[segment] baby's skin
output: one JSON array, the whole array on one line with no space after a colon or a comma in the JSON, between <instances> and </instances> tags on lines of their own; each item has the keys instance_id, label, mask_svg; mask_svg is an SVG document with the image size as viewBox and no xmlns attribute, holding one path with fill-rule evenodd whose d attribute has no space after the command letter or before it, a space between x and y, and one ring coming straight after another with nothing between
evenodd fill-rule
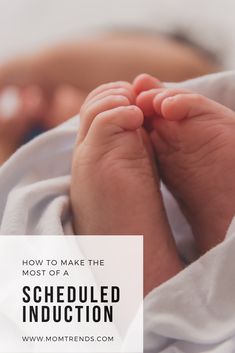
<instances>
[{"instance_id":1,"label":"baby's skin","mask_svg":"<svg viewBox=\"0 0 235 353\"><path fill-rule=\"evenodd\" d=\"M135 105L136 97L132 85L125 82L118 82L102 85L90 93L80 111L81 123L75 147L72 168L71 200L74 219L74 226L76 234L93 235L144 235L144 290L145 294L180 271L182 267L170 229L165 212L159 187L159 179L152 148L148 135L143 128L144 116L142 110Z\"/></svg>"},{"instance_id":2,"label":"baby's skin","mask_svg":"<svg viewBox=\"0 0 235 353\"><path fill-rule=\"evenodd\" d=\"M199 249L202 254L223 241L228 227L235 213L235 139L235 113L226 107L198 94L182 89L167 89L156 79L147 75L139 75L132 86L125 82L117 82L100 86L88 96L81 110L81 123L74 152L72 171L71 200L74 217L74 227L77 234L127 235L136 234L144 234L144 262L145 294L178 273L183 267L178 255L165 212L159 187L159 172L160 176L177 199L191 226Z\"/></svg>"},{"instance_id":3,"label":"baby's skin","mask_svg":"<svg viewBox=\"0 0 235 353\"><path fill-rule=\"evenodd\" d=\"M154 147L161 177L178 201L190 223L201 254L223 241L228 227L235 213L235 112L220 104L205 97L190 91L181 89L167 89L159 86L159 81L147 75L141 75L134 81L134 87L138 96L136 102L137 106L142 110L148 123L150 137Z\"/></svg>"}]
</instances>

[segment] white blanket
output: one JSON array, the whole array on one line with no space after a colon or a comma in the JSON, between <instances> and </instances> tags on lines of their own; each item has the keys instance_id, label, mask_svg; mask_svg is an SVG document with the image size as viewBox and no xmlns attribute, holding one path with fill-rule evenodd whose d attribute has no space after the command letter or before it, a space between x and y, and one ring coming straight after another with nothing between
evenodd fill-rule
<instances>
[{"instance_id":1,"label":"white blanket","mask_svg":"<svg viewBox=\"0 0 235 353\"><path fill-rule=\"evenodd\" d=\"M200 353L204 352L225 353L235 353L235 262L234 258L235 250L235 220L229 230L225 241L199 259L175 277L151 292L145 300L145 352L180 353ZM73 234L70 214L68 193L70 181L70 168L72 151L78 128L78 118L75 117L68 122L53 130L44 134L20 149L11 159L0 168L0 235L16 235L20 234L29 235ZM235 71L207 76L178 84L169 84L169 86L179 86L186 87L208 96L226 105L235 110ZM195 259L193 239L190 229L174 200L163 186L163 194L170 222L180 251L185 260L189 262Z\"/></svg>"}]
</instances>

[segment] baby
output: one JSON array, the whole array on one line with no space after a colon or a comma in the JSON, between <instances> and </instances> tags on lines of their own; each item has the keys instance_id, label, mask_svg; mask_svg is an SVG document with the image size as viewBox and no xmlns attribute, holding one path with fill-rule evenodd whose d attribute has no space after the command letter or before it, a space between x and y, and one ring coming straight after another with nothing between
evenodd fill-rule
<instances>
[{"instance_id":1,"label":"baby","mask_svg":"<svg viewBox=\"0 0 235 353\"><path fill-rule=\"evenodd\" d=\"M202 96L186 90L164 88L163 84L153 77L144 74L137 77L132 85L125 82L119 82L102 85L89 94L81 110L81 123L74 152L72 171L71 200L74 217L74 225L76 234L144 234L144 289L146 294L152 289L178 273L183 267L174 242L163 205L159 184L160 177L178 201L192 228L199 251L203 254L223 240L227 229L235 212L235 139L235 113L230 109Z\"/></svg>"}]
</instances>

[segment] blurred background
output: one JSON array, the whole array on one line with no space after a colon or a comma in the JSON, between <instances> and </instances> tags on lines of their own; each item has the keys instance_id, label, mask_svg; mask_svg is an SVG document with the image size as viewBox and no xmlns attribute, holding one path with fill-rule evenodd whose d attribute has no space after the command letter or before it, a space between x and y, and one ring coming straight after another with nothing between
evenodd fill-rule
<instances>
[{"instance_id":1,"label":"blurred background","mask_svg":"<svg viewBox=\"0 0 235 353\"><path fill-rule=\"evenodd\" d=\"M235 2L231 0L123 0L116 1L101 0L0 0L0 40L2 44L0 50L0 59L2 60L46 45L81 36L86 36L101 30L114 27L135 27L167 31L183 30L190 34L194 39L223 55L223 63L227 69L233 69L235 65L235 23L234 19L235 7ZM220 53L226 49L226 53Z\"/></svg>"},{"instance_id":2,"label":"blurred background","mask_svg":"<svg viewBox=\"0 0 235 353\"><path fill-rule=\"evenodd\" d=\"M89 91L101 83L116 80L133 80L136 74L147 71L165 81L178 81L218 71L235 69L235 23L234 19L235 7L235 0L121 0L117 1L101 0L0 0L0 142L6 151L6 156L0 156L0 160L13 153L18 146L41 132L56 126L78 112L83 101ZM18 128L11 131L17 122Z\"/></svg>"}]
</instances>

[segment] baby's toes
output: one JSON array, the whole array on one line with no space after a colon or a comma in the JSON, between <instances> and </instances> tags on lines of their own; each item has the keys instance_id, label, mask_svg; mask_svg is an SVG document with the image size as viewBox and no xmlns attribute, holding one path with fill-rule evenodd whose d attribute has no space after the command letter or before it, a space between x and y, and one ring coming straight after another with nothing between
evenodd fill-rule
<instances>
[{"instance_id":1,"label":"baby's toes","mask_svg":"<svg viewBox=\"0 0 235 353\"><path fill-rule=\"evenodd\" d=\"M152 89L159 88L163 87L164 85L160 80L148 74L141 74L137 76L134 81L133 84L134 89L137 95L144 91L147 91Z\"/></svg>"},{"instance_id":2,"label":"baby's toes","mask_svg":"<svg viewBox=\"0 0 235 353\"><path fill-rule=\"evenodd\" d=\"M156 89L151 89L147 91L142 92L137 96L136 100L136 104L143 112L146 118L147 117L151 117L157 114L156 113L156 112L153 105L153 102L156 96L160 95L162 93L167 89L163 88L154 88Z\"/></svg>"},{"instance_id":3,"label":"baby's toes","mask_svg":"<svg viewBox=\"0 0 235 353\"><path fill-rule=\"evenodd\" d=\"M112 88L101 92L90 99L85 105L85 110L86 110L92 105L102 99L111 96L121 96L126 97L129 101L130 104L134 104L136 99L136 97L133 90L130 90L124 87L119 87L121 88Z\"/></svg>"},{"instance_id":4,"label":"baby's toes","mask_svg":"<svg viewBox=\"0 0 235 353\"><path fill-rule=\"evenodd\" d=\"M142 110L143 111L145 116L148 117L156 115L156 114L160 116L161 114L161 104L165 98L173 96L180 93L191 93L190 91L176 88L177 89L168 89L161 87L162 88L157 88L142 92L137 96L136 101L137 106L139 106Z\"/></svg>"},{"instance_id":5,"label":"baby's toes","mask_svg":"<svg viewBox=\"0 0 235 353\"><path fill-rule=\"evenodd\" d=\"M85 105L87 103L97 96L110 90L123 89L130 92L135 96L134 90L132 85L130 83L123 81L116 81L118 82L113 82L104 84L99 86L95 89L89 93L85 101Z\"/></svg>"},{"instance_id":6,"label":"baby's toes","mask_svg":"<svg viewBox=\"0 0 235 353\"><path fill-rule=\"evenodd\" d=\"M155 113L156 114L162 116L162 105L164 101L168 98L170 98L180 94L184 94L184 95L192 93L191 91L184 89L179 88L176 88L172 89L164 89L156 91L156 95L153 97L152 106Z\"/></svg>"},{"instance_id":7,"label":"baby's toes","mask_svg":"<svg viewBox=\"0 0 235 353\"><path fill-rule=\"evenodd\" d=\"M80 121L81 119L80 130L78 136L78 141L81 142L85 137L93 120L100 112L114 108L120 106L124 106L129 105L134 103L136 98L132 85L126 82L115 82L106 84L100 86L94 90L89 94L81 108L80 113Z\"/></svg>"},{"instance_id":8,"label":"baby's toes","mask_svg":"<svg viewBox=\"0 0 235 353\"><path fill-rule=\"evenodd\" d=\"M208 98L198 94L190 92L180 92L177 94L173 94L162 97L157 96L154 100L154 107L156 111L161 111L161 115L167 120L177 121L185 119L198 118L202 118L202 121L207 121L209 116L212 120L218 119L222 116L227 115L232 113L231 110Z\"/></svg>"},{"instance_id":9,"label":"baby's toes","mask_svg":"<svg viewBox=\"0 0 235 353\"><path fill-rule=\"evenodd\" d=\"M81 117L81 124L78 135L78 139L77 142L80 143L83 141L87 134L89 129L90 129L92 123L96 116L103 112L108 111L115 108L123 106L129 106L130 102L128 98L124 96L120 95L109 95L105 97L97 100L90 104L88 103L82 107L80 115Z\"/></svg>"},{"instance_id":10,"label":"baby's toes","mask_svg":"<svg viewBox=\"0 0 235 353\"><path fill-rule=\"evenodd\" d=\"M105 111L97 115L93 121L91 125L86 138L86 142L98 144L102 144L107 146L107 142L112 141L113 143L114 139L113 138L123 132L128 131L134 131L141 127L143 123L144 117L142 112L137 106L128 106L124 107L124 106Z\"/></svg>"}]
</instances>

